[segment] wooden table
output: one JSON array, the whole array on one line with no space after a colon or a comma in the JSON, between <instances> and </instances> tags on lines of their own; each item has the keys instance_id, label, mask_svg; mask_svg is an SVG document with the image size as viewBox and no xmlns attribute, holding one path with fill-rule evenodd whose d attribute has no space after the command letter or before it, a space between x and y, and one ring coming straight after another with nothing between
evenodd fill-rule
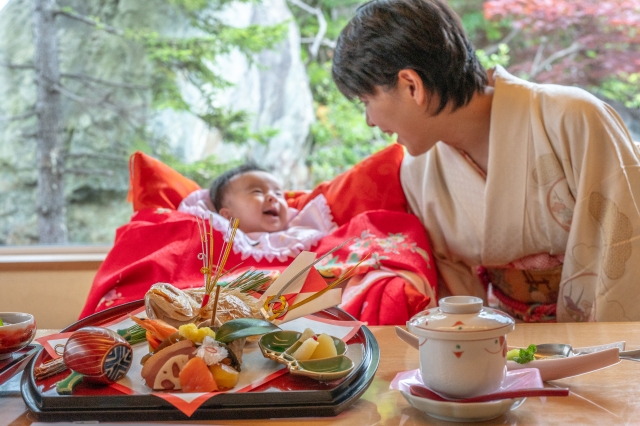
<instances>
[{"instance_id":1,"label":"wooden table","mask_svg":"<svg viewBox=\"0 0 640 426\"><path fill-rule=\"evenodd\" d=\"M572 394L568 397L539 399L530 397L518 408L494 420L481 424L536 425L610 425L637 424L640 419L640 362L622 361L616 365L584 375L552 382L556 385L570 388ZM197 422L191 424L241 425L263 425L267 423L282 425L298 425L302 420L305 424L318 425L453 425L457 424L431 418L410 406L398 391L389 390L389 384L397 372L419 368L418 352L395 337L394 327L370 327L381 348L381 362L375 378L364 396L346 411L336 417L295 419L261 420L249 420ZM508 335L508 344L514 346L525 346L530 343L569 342L575 347L627 341L627 349L640 349L640 323L573 323L569 324L518 324L514 332ZM32 421L20 394L3 394L0 398L0 424L15 426L30 425Z\"/></svg>"}]
</instances>

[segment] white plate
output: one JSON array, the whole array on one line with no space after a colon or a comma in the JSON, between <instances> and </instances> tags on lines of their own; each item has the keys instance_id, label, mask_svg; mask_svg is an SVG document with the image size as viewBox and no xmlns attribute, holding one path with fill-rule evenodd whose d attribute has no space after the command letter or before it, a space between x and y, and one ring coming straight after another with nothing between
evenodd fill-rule
<instances>
[{"instance_id":1,"label":"white plate","mask_svg":"<svg viewBox=\"0 0 640 426\"><path fill-rule=\"evenodd\" d=\"M526 398L507 399L495 401L476 403L443 402L414 396L409 392L401 391L405 399L415 408L424 412L430 416L438 419L455 422L477 422L484 421L496 418L520 406Z\"/></svg>"}]
</instances>

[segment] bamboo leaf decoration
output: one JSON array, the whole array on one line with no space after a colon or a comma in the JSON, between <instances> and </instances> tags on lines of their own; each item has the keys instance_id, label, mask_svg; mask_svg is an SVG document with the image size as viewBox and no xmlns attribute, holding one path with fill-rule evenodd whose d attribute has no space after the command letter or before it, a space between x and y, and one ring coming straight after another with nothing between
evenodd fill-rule
<instances>
[{"instance_id":1,"label":"bamboo leaf decoration","mask_svg":"<svg viewBox=\"0 0 640 426\"><path fill-rule=\"evenodd\" d=\"M268 333L274 331L281 329L268 321L254 318L237 318L229 321L225 323L217 330L215 339L223 343L227 343L237 339Z\"/></svg>"}]
</instances>

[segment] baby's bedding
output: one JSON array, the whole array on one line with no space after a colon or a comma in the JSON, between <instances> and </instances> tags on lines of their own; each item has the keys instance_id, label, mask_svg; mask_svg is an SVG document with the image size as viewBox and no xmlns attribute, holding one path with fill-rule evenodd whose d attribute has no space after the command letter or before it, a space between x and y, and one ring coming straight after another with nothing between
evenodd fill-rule
<instances>
[{"instance_id":1,"label":"baby's bedding","mask_svg":"<svg viewBox=\"0 0 640 426\"><path fill-rule=\"evenodd\" d=\"M323 255L349 238L357 237L315 266L328 282L333 281L367 256L345 289L341 307L358 319L371 325L386 324L403 324L414 314L436 303L436 274L426 233L416 216L406 213L406 204L399 180L399 169L403 154L400 145L392 145L367 159L349 171L307 193L287 194L289 206L300 211L292 218L317 233L299 246L277 245L266 236L248 234L236 241L226 264L228 268L240 264L238 272L252 267L267 271L283 271L300 250L310 250ZM97 273L80 318L116 305L143 298L150 286L158 282L167 282L181 289L204 286L199 257L201 246L196 215L176 210L183 200L200 188L164 164L141 153L136 153L131 158L132 192L135 212L130 222L117 230L114 245ZM216 259L222 246L225 224L214 222L214 246ZM257 251L251 251L249 246L256 241L263 246ZM180 181L180 189L171 188L171 178ZM159 192L145 194L146 184ZM168 177L166 182L144 182ZM157 166L161 167L164 173L156 173ZM338 227L327 219L332 216ZM202 192L193 198L204 197ZM354 214L349 218L349 208Z\"/></svg>"}]
</instances>

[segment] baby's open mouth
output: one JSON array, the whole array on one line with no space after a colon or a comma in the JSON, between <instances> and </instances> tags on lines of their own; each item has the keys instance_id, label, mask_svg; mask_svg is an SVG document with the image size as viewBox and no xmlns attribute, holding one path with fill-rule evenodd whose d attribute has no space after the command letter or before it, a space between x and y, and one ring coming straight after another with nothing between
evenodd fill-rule
<instances>
[{"instance_id":1,"label":"baby's open mouth","mask_svg":"<svg viewBox=\"0 0 640 426\"><path fill-rule=\"evenodd\" d=\"M264 214L276 217L278 216L278 211L275 209L270 209L263 211L263 215Z\"/></svg>"}]
</instances>

